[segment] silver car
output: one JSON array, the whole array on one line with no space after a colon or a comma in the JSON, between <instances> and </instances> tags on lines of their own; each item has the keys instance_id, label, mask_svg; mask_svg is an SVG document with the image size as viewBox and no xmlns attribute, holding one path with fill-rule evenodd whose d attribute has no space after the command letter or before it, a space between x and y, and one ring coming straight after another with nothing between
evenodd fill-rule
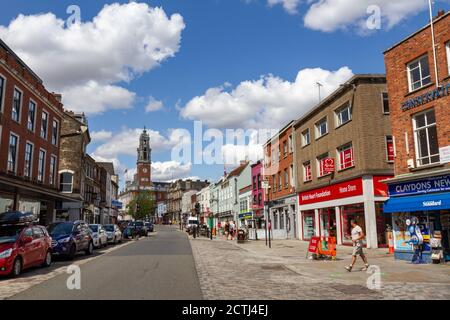
<instances>
[{"instance_id":1,"label":"silver car","mask_svg":"<svg viewBox=\"0 0 450 320\"><path fill-rule=\"evenodd\" d=\"M114 224L108 224L103 226L106 231L108 244L109 243L115 244L120 243L121 243L123 238L122 236L122 232L120 230L119 226L118 226Z\"/></svg>"},{"instance_id":2,"label":"silver car","mask_svg":"<svg viewBox=\"0 0 450 320\"><path fill-rule=\"evenodd\" d=\"M92 231L93 235L93 239L94 247L97 248L106 247L108 244L107 235L106 231L103 226L104 225L98 224L90 224L89 227Z\"/></svg>"}]
</instances>

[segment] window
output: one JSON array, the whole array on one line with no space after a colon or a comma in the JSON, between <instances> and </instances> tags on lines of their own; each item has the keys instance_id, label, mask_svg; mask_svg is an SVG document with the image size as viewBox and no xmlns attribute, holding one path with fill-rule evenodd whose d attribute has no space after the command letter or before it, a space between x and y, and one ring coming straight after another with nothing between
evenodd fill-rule
<instances>
[{"instance_id":1,"label":"window","mask_svg":"<svg viewBox=\"0 0 450 320\"><path fill-rule=\"evenodd\" d=\"M285 169L284 172L285 188L286 189L290 188L289 187L289 182L290 184L289 177L288 169Z\"/></svg>"},{"instance_id":2,"label":"window","mask_svg":"<svg viewBox=\"0 0 450 320\"><path fill-rule=\"evenodd\" d=\"M276 163L275 158L275 150L273 149L271 149L271 164L274 165L272 164Z\"/></svg>"},{"instance_id":3,"label":"window","mask_svg":"<svg viewBox=\"0 0 450 320\"><path fill-rule=\"evenodd\" d=\"M390 136L386 136L386 146L387 162L391 163L394 162L395 156L395 149L394 144L393 137L389 135Z\"/></svg>"},{"instance_id":4,"label":"window","mask_svg":"<svg viewBox=\"0 0 450 320\"><path fill-rule=\"evenodd\" d=\"M315 128L316 126L316 139L317 139L323 136L328 133L328 128L327 119L326 117L320 120L320 121L316 123Z\"/></svg>"},{"instance_id":5,"label":"window","mask_svg":"<svg viewBox=\"0 0 450 320\"><path fill-rule=\"evenodd\" d=\"M303 131L302 134L302 146L306 146L310 144L310 132L308 128L307 130Z\"/></svg>"},{"instance_id":6,"label":"window","mask_svg":"<svg viewBox=\"0 0 450 320\"><path fill-rule=\"evenodd\" d=\"M428 56L426 55L408 64L407 69L408 73L409 89L410 92L421 88L426 85L431 83L430 68L429 70Z\"/></svg>"},{"instance_id":7,"label":"window","mask_svg":"<svg viewBox=\"0 0 450 320\"><path fill-rule=\"evenodd\" d=\"M294 175L293 177L294 172L293 165L290 165L289 172L290 170L289 175L289 177L291 186L294 186Z\"/></svg>"},{"instance_id":8,"label":"window","mask_svg":"<svg viewBox=\"0 0 450 320\"><path fill-rule=\"evenodd\" d=\"M339 170L343 170L354 166L354 157L353 148L351 143L345 145L338 148Z\"/></svg>"},{"instance_id":9,"label":"window","mask_svg":"<svg viewBox=\"0 0 450 320\"><path fill-rule=\"evenodd\" d=\"M56 170L57 160L56 156L51 156L50 161L50 168L49 181L50 185L55 185L55 176Z\"/></svg>"},{"instance_id":10,"label":"window","mask_svg":"<svg viewBox=\"0 0 450 320\"><path fill-rule=\"evenodd\" d=\"M18 149L18 138L16 135L12 134L11 133L9 143L8 162L8 171L13 172L15 173L16 171L17 153Z\"/></svg>"},{"instance_id":11,"label":"window","mask_svg":"<svg viewBox=\"0 0 450 320\"><path fill-rule=\"evenodd\" d=\"M13 101L12 112L12 119L18 122L20 121L20 112L21 108L22 94L18 89L14 89Z\"/></svg>"},{"instance_id":12,"label":"window","mask_svg":"<svg viewBox=\"0 0 450 320\"><path fill-rule=\"evenodd\" d=\"M32 171L32 167L33 149L33 145L30 143L26 143L25 152L25 159L24 176L28 178L31 178Z\"/></svg>"},{"instance_id":13,"label":"window","mask_svg":"<svg viewBox=\"0 0 450 320\"><path fill-rule=\"evenodd\" d=\"M447 58L448 68L448 73L450 76L450 41L446 43ZM0 98L0 102L1 104L1 100ZM1 95L1 91L0 93Z\"/></svg>"},{"instance_id":14,"label":"window","mask_svg":"<svg viewBox=\"0 0 450 320\"><path fill-rule=\"evenodd\" d=\"M257 177L258 189L261 189L261 174L258 174Z\"/></svg>"},{"instance_id":15,"label":"window","mask_svg":"<svg viewBox=\"0 0 450 320\"><path fill-rule=\"evenodd\" d=\"M304 182L307 182L312 180L312 176L311 163L310 161L303 163L303 172Z\"/></svg>"},{"instance_id":16,"label":"window","mask_svg":"<svg viewBox=\"0 0 450 320\"><path fill-rule=\"evenodd\" d=\"M272 183L273 187L272 189L274 194L276 192L277 188L276 175L274 175L276 174L272 175Z\"/></svg>"},{"instance_id":17,"label":"window","mask_svg":"<svg viewBox=\"0 0 450 320\"><path fill-rule=\"evenodd\" d=\"M41 138L45 139L47 138L48 122L48 114L45 112L42 113L41 124L41 130L40 134Z\"/></svg>"},{"instance_id":18,"label":"window","mask_svg":"<svg viewBox=\"0 0 450 320\"><path fill-rule=\"evenodd\" d=\"M390 113L389 106L389 97L387 92L383 92L382 95L382 100L383 114L388 114Z\"/></svg>"},{"instance_id":19,"label":"window","mask_svg":"<svg viewBox=\"0 0 450 320\"><path fill-rule=\"evenodd\" d=\"M293 151L293 139L291 134L288 139L288 149L289 153L292 153Z\"/></svg>"},{"instance_id":20,"label":"window","mask_svg":"<svg viewBox=\"0 0 450 320\"><path fill-rule=\"evenodd\" d=\"M437 137L436 121L435 116L434 109L432 109L414 116L413 121L414 131L414 135L416 150L416 157L418 166L421 166L440 162L439 149Z\"/></svg>"},{"instance_id":21,"label":"window","mask_svg":"<svg viewBox=\"0 0 450 320\"><path fill-rule=\"evenodd\" d=\"M55 120L53 120L52 125L52 143L53 145L57 145L58 141L58 129L59 125L57 121ZM144 173L148 172L147 171L147 169L144 169Z\"/></svg>"},{"instance_id":22,"label":"window","mask_svg":"<svg viewBox=\"0 0 450 320\"><path fill-rule=\"evenodd\" d=\"M5 80L4 78L0 76L0 111L4 110L3 109L3 101L5 86Z\"/></svg>"},{"instance_id":23,"label":"window","mask_svg":"<svg viewBox=\"0 0 450 320\"><path fill-rule=\"evenodd\" d=\"M287 157L288 151L287 141L284 141L283 144L283 156L286 157Z\"/></svg>"},{"instance_id":24,"label":"window","mask_svg":"<svg viewBox=\"0 0 450 320\"><path fill-rule=\"evenodd\" d=\"M330 154L327 153L323 154L318 157L317 158L317 167L318 177L322 177L326 175L324 169L325 162L329 155Z\"/></svg>"},{"instance_id":25,"label":"window","mask_svg":"<svg viewBox=\"0 0 450 320\"><path fill-rule=\"evenodd\" d=\"M346 103L346 104L337 110L335 111L336 117L336 123L337 127L338 127L348 122L352 119L352 109L350 105L350 103Z\"/></svg>"},{"instance_id":26,"label":"window","mask_svg":"<svg viewBox=\"0 0 450 320\"><path fill-rule=\"evenodd\" d=\"M31 131L34 131L35 123L36 105L33 101L30 101L29 104L28 112L27 129Z\"/></svg>"},{"instance_id":27,"label":"window","mask_svg":"<svg viewBox=\"0 0 450 320\"><path fill-rule=\"evenodd\" d=\"M46 152L44 150L40 150L39 153L38 170L38 174L37 178L39 182L44 182L45 161Z\"/></svg>"},{"instance_id":28,"label":"window","mask_svg":"<svg viewBox=\"0 0 450 320\"><path fill-rule=\"evenodd\" d=\"M258 205L261 206L262 206L262 193L259 193L258 196Z\"/></svg>"},{"instance_id":29,"label":"window","mask_svg":"<svg viewBox=\"0 0 450 320\"><path fill-rule=\"evenodd\" d=\"M256 181L257 177L255 176L253 176L253 190L256 190L257 189L257 185Z\"/></svg>"}]
</instances>

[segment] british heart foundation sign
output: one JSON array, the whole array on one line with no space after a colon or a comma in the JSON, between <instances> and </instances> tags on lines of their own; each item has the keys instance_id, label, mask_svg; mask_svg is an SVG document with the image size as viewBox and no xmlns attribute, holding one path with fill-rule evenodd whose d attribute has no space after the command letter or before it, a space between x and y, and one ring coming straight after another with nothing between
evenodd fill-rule
<instances>
[{"instance_id":1,"label":"british heart foundation sign","mask_svg":"<svg viewBox=\"0 0 450 320\"><path fill-rule=\"evenodd\" d=\"M326 158L323 162L323 170L324 174L326 174L333 173L335 170L335 163L334 158Z\"/></svg>"},{"instance_id":2,"label":"british heart foundation sign","mask_svg":"<svg viewBox=\"0 0 450 320\"><path fill-rule=\"evenodd\" d=\"M351 180L346 182L340 183L325 187L300 193L299 196L299 201L300 205L310 204L325 201L340 199L348 197L358 196L363 194L363 190L362 177L357 179Z\"/></svg>"}]
</instances>

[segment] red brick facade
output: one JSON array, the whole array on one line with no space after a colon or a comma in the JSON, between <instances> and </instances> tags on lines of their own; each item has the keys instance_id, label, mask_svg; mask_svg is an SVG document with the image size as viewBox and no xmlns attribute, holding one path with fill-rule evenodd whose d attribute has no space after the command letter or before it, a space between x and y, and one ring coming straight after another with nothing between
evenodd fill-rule
<instances>
[{"instance_id":1,"label":"red brick facade","mask_svg":"<svg viewBox=\"0 0 450 320\"><path fill-rule=\"evenodd\" d=\"M385 52L385 59L390 105L390 112L396 148L395 167L395 175L412 173L437 167L441 169L450 167L450 163L444 164L420 165L417 160L418 156L413 124L413 117L427 110L434 109L436 122L438 146L440 148L450 146L450 55L450 13L437 17L434 24L437 59L438 78L441 86L439 98L427 99L423 102L404 104L410 101L416 101L425 94L432 93L436 90L436 77L430 24ZM411 92L408 79L408 64L425 55L428 60L431 82L421 88Z\"/></svg>"}]
</instances>

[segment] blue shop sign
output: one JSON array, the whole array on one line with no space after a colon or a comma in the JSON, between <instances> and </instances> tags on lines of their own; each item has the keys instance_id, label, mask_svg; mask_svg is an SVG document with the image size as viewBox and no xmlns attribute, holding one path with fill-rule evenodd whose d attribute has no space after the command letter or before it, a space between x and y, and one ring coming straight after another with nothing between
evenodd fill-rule
<instances>
[{"instance_id":1,"label":"blue shop sign","mask_svg":"<svg viewBox=\"0 0 450 320\"><path fill-rule=\"evenodd\" d=\"M450 175L446 175L442 176L432 177L424 179L399 183L389 184L389 194L391 197L400 196L413 195L433 193L450 191Z\"/></svg>"},{"instance_id":2,"label":"blue shop sign","mask_svg":"<svg viewBox=\"0 0 450 320\"><path fill-rule=\"evenodd\" d=\"M402 111L406 111L423 105L430 102L450 95L450 83L449 83L442 85L438 88L430 91L424 94L414 98L410 99L403 103L401 107Z\"/></svg>"}]
</instances>

